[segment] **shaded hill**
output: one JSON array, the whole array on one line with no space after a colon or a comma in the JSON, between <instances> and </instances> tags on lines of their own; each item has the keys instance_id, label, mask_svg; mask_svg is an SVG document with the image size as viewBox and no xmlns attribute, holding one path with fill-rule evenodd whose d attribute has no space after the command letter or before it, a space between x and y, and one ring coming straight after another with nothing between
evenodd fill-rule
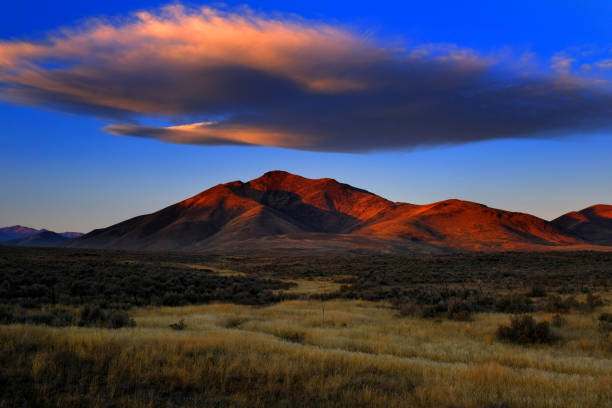
<instances>
[{"instance_id":1,"label":"shaded hill","mask_svg":"<svg viewBox=\"0 0 612 408\"><path fill-rule=\"evenodd\" d=\"M42 232L51 232L45 229L40 230L19 225L0 228L0 243L5 243L9 241L22 239L31 236L36 235ZM85 234L78 232L65 232L57 233L53 232L65 238L74 239L82 236Z\"/></svg>"},{"instance_id":2,"label":"shaded hill","mask_svg":"<svg viewBox=\"0 0 612 408\"><path fill-rule=\"evenodd\" d=\"M16 226L11 226L0 228L0 242L4 242L33 235L39 232L39 230L19 225L14 225Z\"/></svg>"},{"instance_id":3,"label":"shaded hill","mask_svg":"<svg viewBox=\"0 0 612 408\"><path fill-rule=\"evenodd\" d=\"M230 252L297 251L372 252L436 252L456 250L536 250L585 246L585 241L542 219L526 214L505 211L466 201L451 200L425 205L392 202L369 192L331 179L310 179L280 171L273 171L246 183L239 181L218 185L192 197L154 213L136 217L107 228L95 230L73 241L72 245L83 247L159 250L219 251Z\"/></svg>"},{"instance_id":4,"label":"shaded hill","mask_svg":"<svg viewBox=\"0 0 612 408\"><path fill-rule=\"evenodd\" d=\"M45 246L62 246L70 242L72 239L51 231L43 230L35 234L20 238L4 242L3 245L22 246L42 247Z\"/></svg>"},{"instance_id":5,"label":"shaded hill","mask_svg":"<svg viewBox=\"0 0 612 408\"><path fill-rule=\"evenodd\" d=\"M591 243L599 245L612 245L612 205L597 204L577 212L570 212L552 221L553 224L564 230L572 233L584 240Z\"/></svg>"},{"instance_id":6,"label":"shaded hill","mask_svg":"<svg viewBox=\"0 0 612 408\"><path fill-rule=\"evenodd\" d=\"M62 232L58 234L66 238L72 239L80 237L84 235L84 233L78 232Z\"/></svg>"}]
</instances>

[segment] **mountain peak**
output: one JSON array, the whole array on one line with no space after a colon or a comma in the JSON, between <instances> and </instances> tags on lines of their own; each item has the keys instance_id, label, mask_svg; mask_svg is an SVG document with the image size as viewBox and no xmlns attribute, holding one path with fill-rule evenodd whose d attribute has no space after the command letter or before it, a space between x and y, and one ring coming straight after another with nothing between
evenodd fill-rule
<instances>
[{"instance_id":1,"label":"mountain peak","mask_svg":"<svg viewBox=\"0 0 612 408\"><path fill-rule=\"evenodd\" d=\"M563 215L552 221L554 225L579 237L586 241L601 245L612 245L612 205L600 204L596 204L576 212L574 211Z\"/></svg>"},{"instance_id":2,"label":"mountain peak","mask_svg":"<svg viewBox=\"0 0 612 408\"><path fill-rule=\"evenodd\" d=\"M9 226L1 228L0 229L0 230L4 231L23 232L37 232L38 230L28 227L20 225L12 225L14 226Z\"/></svg>"},{"instance_id":3,"label":"mountain peak","mask_svg":"<svg viewBox=\"0 0 612 408\"><path fill-rule=\"evenodd\" d=\"M273 177L281 177L292 176L296 176L296 175L283 170L271 170L266 172L259 178L266 177L268 178Z\"/></svg>"},{"instance_id":4,"label":"mountain peak","mask_svg":"<svg viewBox=\"0 0 612 408\"><path fill-rule=\"evenodd\" d=\"M587 213L597 216L607 218L612 218L612 205L600 204L595 204L580 211L584 214Z\"/></svg>"},{"instance_id":5,"label":"mountain peak","mask_svg":"<svg viewBox=\"0 0 612 408\"><path fill-rule=\"evenodd\" d=\"M0 228L0 242L4 242L19 238L21 238L38 233L39 230L20 225L15 225L11 226Z\"/></svg>"},{"instance_id":6,"label":"mountain peak","mask_svg":"<svg viewBox=\"0 0 612 408\"><path fill-rule=\"evenodd\" d=\"M280 170L273 170L247 182L235 181L215 186L181 202L156 212L131 219L110 227L94 231L74 241L72 245L87 247L164 250L245 251L303 250L387 252L400 251L492 250L548 249L554 247L577 247L589 243L545 220L526 214L505 211L472 202L453 199L422 205L392 202L375 194L329 178L311 179ZM598 213L607 207L594 206Z\"/></svg>"},{"instance_id":7,"label":"mountain peak","mask_svg":"<svg viewBox=\"0 0 612 408\"><path fill-rule=\"evenodd\" d=\"M278 189L279 186L286 185L317 181L314 179L310 179L284 171L278 170L273 170L265 173L261 176L252 180L247 183L252 186L259 186L263 188L270 189Z\"/></svg>"}]
</instances>

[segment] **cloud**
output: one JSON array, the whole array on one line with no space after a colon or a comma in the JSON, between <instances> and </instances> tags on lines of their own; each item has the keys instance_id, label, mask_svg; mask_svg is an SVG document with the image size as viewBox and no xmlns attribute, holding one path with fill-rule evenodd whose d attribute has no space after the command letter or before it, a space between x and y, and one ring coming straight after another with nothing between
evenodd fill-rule
<instances>
[{"instance_id":1,"label":"cloud","mask_svg":"<svg viewBox=\"0 0 612 408\"><path fill-rule=\"evenodd\" d=\"M565 53L556 53L551 59L551 68L556 71L562 74L569 74L573 64L576 62L576 59L569 56Z\"/></svg>"},{"instance_id":2,"label":"cloud","mask_svg":"<svg viewBox=\"0 0 612 408\"><path fill-rule=\"evenodd\" d=\"M612 59L605 59L597 62L596 65L601 69L612 69Z\"/></svg>"},{"instance_id":3,"label":"cloud","mask_svg":"<svg viewBox=\"0 0 612 408\"><path fill-rule=\"evenodd\" d=\"M392 47L339 26L291 18L262 16L248 10L230 12L208 8L191 8L175 5L153 12L141 12L120 21L91 20L81 26L52 33L39 42L13 41L0 42L0 95L5 99L19 103L49 107L105 117L112 123L104 129L116 135L154 138L165 142L201 145L259 145L319 151L365 151L468 142L498 138L510 138L592 131L612 125L612 93L603 83L570 76L571 61L558 57L550 62L563 73L522 73L502 58L481 55L476 51L446 44L425 44L407 48ZM160 118L183 125L159 127L137 124Z\"/></svg>"}]
</instances>

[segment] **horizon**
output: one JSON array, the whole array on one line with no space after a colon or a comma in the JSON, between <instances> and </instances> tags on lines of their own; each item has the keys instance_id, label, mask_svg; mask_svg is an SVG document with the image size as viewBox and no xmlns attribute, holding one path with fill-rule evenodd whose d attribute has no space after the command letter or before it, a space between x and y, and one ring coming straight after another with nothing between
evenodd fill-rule
<instances>
[{"instance_id":1,"label":"horizon","mask_svg":"<svg viewBox=\"0 0 612 408\"><path fill-rule=\"evenodd\" d=\"M230 184L237 182L246 183L262 177L270 173L285 173L312 180L330 179L342 184L348 184L330 177L325 177L316 179L305 177L301 175L277 169L267 171L256 178L248 180L233 180L211 186L191 196L176 201L169 205L173 205L176 204L184 200L201 194L219 185ZM17 227L34 229L40 232L46 231L53 232L60 234L67 233L88 233L96 229L101 229L109 226L108 225L95 227L89 230L83 231L71 231L64 229L58 229L54 230L44 227L33 227L28 225L16 224L10 225L0 226L0 229L7 228L15 228ZM409 203L391 200L387 197L381 196L372 191L366 189L362 189L357 186L351 185L349 184L350 187L355 188L380 197L398 204L408 204L427 205L436 203L438 202L426 203ZM564 215L573 212L579 212L586 209L602 205L608 205L604 203L595 203L586 207L570 211L566 213L560 214L552 219L546 221L551 221ZM458 200L452 197L447 199L438 201L439 202L454 200ZM143 213L135 216L147 215ZM161 210L163 208L160 208L154 212ZM527 212L525 214L534 215ZM504 210L502 207L498 209ZM463 201L470 201L468 200L460 200Z\"/></svg>"},{"instance_id":2,"label":"horizon","mask_svg":"<svg viewBox=\"0 0 612 408\"><path fill-rule=\"evenodd\" d=\"M118 1L60 2L53 3L10 4L0 19L0 144L3 150L0 213L0 226L21 225L38 229L86 232L159 210L219 184L255 179L274 167L308 178L331 178L396 202L425 204L456 198L510 211L531 214L547 220L597 204L612 204L612 116L612 42L608 19L612 4L597 1L586 4L578 1L500 4L475 1L463 4L424 5L350 2L292 5L273 1L190 4L138 1L127 6Z\"/></svg>"}]
</instances>

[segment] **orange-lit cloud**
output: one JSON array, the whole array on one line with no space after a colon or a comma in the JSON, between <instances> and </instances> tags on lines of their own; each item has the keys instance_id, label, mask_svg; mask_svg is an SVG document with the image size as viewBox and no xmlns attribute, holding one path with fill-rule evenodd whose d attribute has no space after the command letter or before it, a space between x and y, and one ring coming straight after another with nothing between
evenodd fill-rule
<instances>
[{"instance_id":1,"label":"orange-lit cloud","mask_svg":"<svg viewBox=\"0 0 612 408\"><path fill-rule=\"evenodd\" d=\"M596 64L599 68L604 69L612 69L612 59L606 59L604 60L598 61Z\"/></svg>"},{"instance_id":2,"label":"orange-lit cloud","mask_svg":"<svg viewBox=\"0 0 612 408\"><path fill-rule=\"evenodd\" d=\"M337 26L291 18L271 18L248 11L228 12L210 8L190 9L175 4L154 12L141 12L123 20L94 20L75 28L58 31L37 42L15 41L0 42L0 92L3 98L20 103L47 106L114 119L128 119L132 124L111 124L105 129L114 134L156 138L166 142L206 145L233 144L259 145L322 151L362 151L464 142L487 139L594 130L612 125L610 90L570 75L572 59L558 54L550 61L561 74L537 75L511 71L498 59L452 45L426 44L404 49L387 46ZM161 127L134 125L135 121L161 117L185 125Z\"/></svg>"}]
</instances>

